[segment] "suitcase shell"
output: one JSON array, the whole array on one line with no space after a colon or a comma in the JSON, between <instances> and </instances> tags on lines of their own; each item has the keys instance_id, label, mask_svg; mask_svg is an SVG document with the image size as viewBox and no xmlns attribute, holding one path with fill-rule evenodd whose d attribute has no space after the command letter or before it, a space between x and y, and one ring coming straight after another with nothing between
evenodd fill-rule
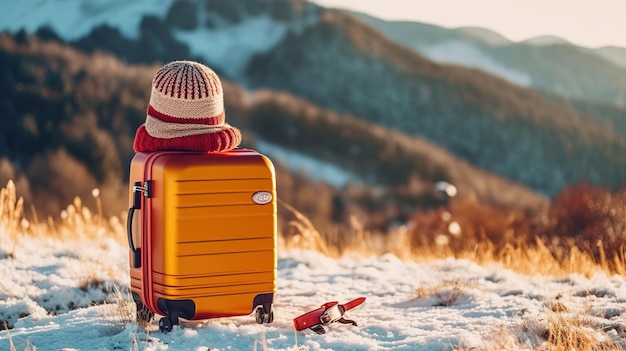
<instances>
[{"instance_id":1,"label":"suitcase shell","mask_svg":"<svg viewBox=\"0 0 626 351\"><path fill-rule=\"evenodd\" d=\"M138 306L142 304L151 311L169 318L172 324L177 324L178 317L192 320L251 314L259 305L263 308L262 313L269 316L276 291L277 265L277 214L274 167L268 158L253 150L237 149L227 152L214 154L167 151L135 154L131 162L130 169L129 210L127 226L130 249L130 265L131 289ZM257 322L262 323L271 319L260 320L257 309Z\"/></svg>"}]
</instances>

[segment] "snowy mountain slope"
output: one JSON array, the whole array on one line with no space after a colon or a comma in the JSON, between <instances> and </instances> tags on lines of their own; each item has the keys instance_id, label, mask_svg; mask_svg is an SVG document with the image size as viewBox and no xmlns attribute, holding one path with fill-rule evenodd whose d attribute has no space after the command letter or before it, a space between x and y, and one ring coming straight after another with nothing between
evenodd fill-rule
<instances>
[{"instance_id":1,"label":"snowy mountain slope","mask_svg":"<svg viewBox=\"0 0 626 351\"><path fill-rule=\"evenodd\" d=\"M361 176L357 174L332 163L317 159L294 150L259 139L256 143L256 149L260 152L271 156L274 161L283 163L292 171L299 174L303 174L309 179L313 181L322 181L339 189L350 183L353 184L365 183Z\"/></svg>"},{"instance_id":2,"label":"snowy mountain slope","mask_svg":"<svg viewBox=\"0 0 626 351\"><path fill-rule=\"evenodd\" d=\"M144 16L154 16L162 21L161 25L172 32L173 37L190 48L191 53L216 65L227 75L244 83L243 70L253 55L269 51L290 31L297 32L318 21L322 8L306 1L268 3L261 0L247 0L233 5L221 0L212 2L196 1L184 2L195 8L193 20L183 19L175 11L182 6L172 7L173 0L150 1L146 0L129 2L116 0L100 2L86 1L49 1L26 0L5 3L5 11L0 12L0 30L16 31L24 29L32 33L42 26L47 25L66 41L75 41L85 37L94 29L105 24L120 31L126 39L137 39L140 34L140 24ZM477 27L465 27L452 29L412 22L388 22L368 15L356 13L359 18L391 38L437 62L481 69L520 85L556 93L569 97L621 105L626 104L626 82L618 77L626 77L622 48L583 48L572 45L556 37L532 38L525 42L515 43L492 31ZM196 23L195 28L174 28L171 23L178 16L177 23ZM600 79L590 79L582 73L590 70Z\"/></svg>"},{"instance_id":3,"label":"snowy mountain slope","mask_svg":"<svg viewBox=\"0 0 626 351\"><path fill-rule=\"evenodd\" d=\"M452 64L475 68L494 74L520 86L532 87L532 77L523 71L510 68L504 64L497 61L479 47L462 41L445 41L431 46L420 48L418 46L417 50L434 61L447 64Z\"/></svg>"},{"instance_id":4,"label":"snowy mountain slope","mask_svg":"<svg viewBox=\"0 0 626 351\"><path fill-rule=\"evenodd\" d=\"M252 88L270 87L277 90L289 91L327 109L354 115L380 125L401 130L405 133L418 135L445 147L454 154L476 165L528 186L550 196L567 184L585 179L593 182L616 172L596 172L613 161L596 163L598 157L617 157L608 145L615 142L617 149L624 148L626 139L588 117L563 106L549 102L536 92L507 82L478 70L471 70L463 67L439 65L389 40L378 32L355 19L338 13L327 13L321 22L308 28L299 35L289 35L276 48L265 54L255 56L246 74ZM571 142L578 143L579 151L572 153ZM605 137L590 136L596 134L615 134ZM592 141L583 145L582 140ZM623 184L619 179L614 185Z\"/></svg>"},{"instance_id":5,"label":"snowy mountain slope","mask_svg":"<svg viewBox=\"0 0 626 351\"><path fill-rule=\"evenodd\" d=\"M164 17L174 0L135 0L131 1L121 0L94 1L88 0L55 0L51 1L31 0L21 0L19 1L4 1L0 13L0 31L18 31L22 29L32 33L42 26L47 26L51 28L60 36L69 42L88 35L93 28L105 24L117 28L128 38L135 39L139 36L139 23L145 15L154 15L158 17Z\"/></svg>"},{"instance_id":6,"label":"snowy mountain slope","mask_svg":"<svg viewBox=\"0 0 626 351\"><path fill-rule=\"evenodd\" d=\"M412 22L385 21L365 14L354 13L359 19L379 30L391 39L437 62L450 63L481 69L521 85L571 98L614 104L618 106L626 106L626 70L623 65L616 64L615 51L579 47L553 36L534 38L518 43L511 42L493 35L477 35L475 30L462 28L452 29Z\"/></svg>"},{"instance_id":7,"label":"snowy mountain slope","mask_svg":"<svg viewBox=\"0 0 626 351\"><path fill-rule=\"evenodd\" d=\"M243 79L242 74L252 56L260 52L268 51L284 38L288 29L287 24L275 23L267 14L247 19L239 23L215 29L201 28L191 31L175 30L173 34L175 38L189 46L191 53L208 61L218 63L224 73L232 78Z\"/></svg>"},{"instance_id":8,"label":"snowy mountain slope","mask_svg":"<svg viewBox=\"0 0 626 351\"><path fill-rule=\"evenodd\" d=\"M127 247L125 242L106 237L76 240L76 234L67 233L72 240L23 236L13 243L8 240L7 232L2 228L0 240L3 249L11 248L11 255L0 255L0 320L8 321L12 329L0 331L0 349L9 350L10 341L20 349L29 343L39 351L58 350L132 350L134 338L139 350L261 350L264 340L268 350L433 350L476 349L537 350L544 343L551 320L580 319L599 344L613 342L626 346L621 333L625 325L626 281L623 277L598 274L588 278L574 274L564 277L526 276L496 267L482 267L468 261L450 259L421 263L403 261L390 254L377 257L348 257L333 259L312 251L279 249L278 294L274 305L275 321L268 325L257 325L253 316L247 316L188 322L166 334L159 332L155 323L146 332L133 321L134 311L128 295ZM323 336L309 330L295 332L292 319L329 301L346 302L361 295L367 299L364 304L348 312L346 316L358 322L358 326L331 324ZM568 310L560 313L550 312L557 305Z\"/></svg>"},{"instance_id":9,"label":"snowy mountain slope","mask_svg":"<svg viewBox=\"0 0 626 351\"><path fill-rule=\"evenodd\" d=\"M199 2L193 3L198 25L194 28L176 28L172 30L174 38L187 45L190 49L191 53L219 66L224 73L231 78L241 82L246 81L243 73L253 55L269 51L275 46L291 31L298 32L307 26L317 21L317 7L302 1L296 3L292 9L287 2L264 3L253 0L247 2L248 6L227 5L219 2ZM278 15L276 6L282 6ZM172 10L172 17L177 16Z\"/></svg>"},{"instance_id":10,"label":"snowy mountain slope","mask_svg":"<svg viewBox=\"0 0 626 351\"><path fill-rule=\"evenodd\" d=\"M361 20L380 31L389 38L421 54L438 63L458 65L480 69L506 79L513 83L528 87L532 85L531 77L524 71L515 69L506 63L496 61L483 47L513 45L511 41L500 35L487 29L476 27L464 27L456 29L448 29L429 24L403 21L385 21L372 16L360 13L353 13Z\"/></svg>"},{"instance_id":11,"label":"snowy mountain slope","mask_svg":"<svg viewBox=\"0 0 626 351\"><path fill-rule=\"evenodd\" d=\"M76 42L89 36L91 32L104 26L118 30L122 35L124 41L140 39L140 32L147 29L141 27L146 16L151 16L161 27L181 43L188 46L192 54L216 65L218 69L229 77L243 79L241 75L247 63L253 55L268 51L284 37L287 31L298 31L317 20L318 7L305 1L296 1L292 5L279 1L274 4L260 0L253 0L237 3L230 3L226 1L190 1L184 2L193 8L191 14L172 5L177 3L173 0L163 0L155 1L147 0L137 1L111 0L96 2L87 0L75 1L52 1L26 0L4 4L5 11L0 12L0 31L16 32L22 29L34 34L41 26L47 26L65 41ZM195 28L181 28L175 23L196 23ZM196 18L190 19L190 15Z\"/></svg>"},{"instance_id":12,"label":"snowy mountain slope","mask_svg":"<svg viewBox=\"0 0 626 351\"><path fill-rule=\"evenodd\" d=\"M603 47L596 50L597 53L602 56L606 59L621 67L626 68L626 48L609 46L610 47Z\"/></svg>"}]
</instances>

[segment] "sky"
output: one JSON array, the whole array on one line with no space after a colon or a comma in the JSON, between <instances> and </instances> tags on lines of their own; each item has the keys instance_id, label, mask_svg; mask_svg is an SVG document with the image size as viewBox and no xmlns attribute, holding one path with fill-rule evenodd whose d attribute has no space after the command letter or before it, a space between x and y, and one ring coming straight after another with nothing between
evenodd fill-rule
<instances>
[{"instance_id":1,"label":"sky","mask_svg":"<svg viewBox=\"0 0 626 351\"><path fill-rule=\"evenodd\" d=\"M575 44L586 47L617 46L626 47L626 1L622 0L476 0L469 1L460 0L312 0L317 4L327 7L343 8L363 12L387 20L408 20L433 24L449 28L465 26L477 26L493 30L513 41L520 41L538 36L549 35L559 36Z\"/></svg>"},{"instance_id":2,"label":"sky","mask_svg":"<svg viewBox=\"0 0 626 351\"><path fill-rule=\"evenodd\" d=\"M115 234L102 230L91 222L79 225L80 231L72 232L69 226L58 236L33 236L18 233L3 222L0 227L0 321L8 321L11 330L0 329L0 350L26 350L48 351L171 350L200 351L257 350L312 351L453 350L539 350L550 321L561 323L578 318L590 324L583 332L605 342L614 341L626 348L622 330L625 324L626 277L597 274L588 278L575 274L564 277L524 275L496 266L480 266L470 261L446 259L423 262L405 261L391 254L377 256L355 255L341 258L329 258L316 251L278 248L277 293L273 307L275 320L270 324L258 325L253 315L186 322L165 334L158 330L158 316L147 329L140 328L133 319L133 304L129 298L128 245L123 237L125 229L121 221ZM360 296L366 298L363 304L347 312L345 317L356 322L357 326L334 323L326 326L326 334L319 335L310 330L295 332L293 319L330 301L345 303ZM567 310L558 314L550 311L558 304Z\"/></svg>"}]
</instances>

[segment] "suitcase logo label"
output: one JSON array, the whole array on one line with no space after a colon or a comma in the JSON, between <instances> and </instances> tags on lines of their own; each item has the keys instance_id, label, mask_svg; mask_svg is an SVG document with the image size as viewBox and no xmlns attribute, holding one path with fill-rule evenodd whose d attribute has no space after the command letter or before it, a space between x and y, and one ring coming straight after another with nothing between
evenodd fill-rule
<instances>
[{"instance_id":1,"label":"suitcase logo label","mask_svg":"<svg viewBox=\"0 0 626 351\"><path fill-rule=\"evenodd\" d=\"M262 205L269 203L272 201L272 194L268 192L264 191L259 191L255 193L254 193L252 197L252 201L257 204Z\"/></svg>"}]
</instances>

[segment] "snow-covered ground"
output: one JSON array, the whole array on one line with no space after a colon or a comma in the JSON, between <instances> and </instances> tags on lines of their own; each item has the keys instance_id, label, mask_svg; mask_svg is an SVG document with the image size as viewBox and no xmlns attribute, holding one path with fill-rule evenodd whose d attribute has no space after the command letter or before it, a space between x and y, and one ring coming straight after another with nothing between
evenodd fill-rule
<instances>
[{"instance_id":1,"label":"snow-covered ground","mask_svg":"<svg viewBox=\"0 0 626 351\"><path fill-rule=\"evenodd\" d=\"M564 318L583 318L589 322L587 333L624 343L623 328L625 324L626 281L623 277L599 275L588 278L577 275L557 278L522 275L496 267L483 267L468 261L451 259L422 263L403 261L394 256L329 258L317 252L279 249L278 276L278 294L274 305L275 321L268 325L260 325L250 316L185 323L166 335L154 327L148 333L132 321L133 313L128 298L127 246L123 240L109 238L106 232L91 238L64 240L13 235L0 225L0 321L7 320L13 329L0 332L0 350L10 350L10 339L19 351L33 344L38 351L55 350L253 350L440 350L464 349L483 350L535 350L542 342L556 306L565 311L557 314ZM348 317L358 322L358 326L331 324L323 336L309 330L295 332L292 319L329 301L345 302L361 296L366 298L366 303L346 313Z\"/></svg>"}]
</instances>

